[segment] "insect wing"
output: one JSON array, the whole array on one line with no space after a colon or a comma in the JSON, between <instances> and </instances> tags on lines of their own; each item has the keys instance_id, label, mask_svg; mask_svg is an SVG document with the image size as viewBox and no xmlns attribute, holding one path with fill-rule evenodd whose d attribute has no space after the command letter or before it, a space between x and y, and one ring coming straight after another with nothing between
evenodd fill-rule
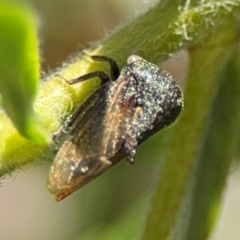
<instances>
[{"instance_id":1,"label":"insect wing","mask_svg":"<svg viewBox=\"0 0 240 240\"><path fill-rule=\"evenodd\" d=\"M48 180L48 187L51 193L56 194L57 201L61 200L76 190L80 187L79 183L82 179L86 179L86 176L90 175L89 167L92 172L93 166L91 168L89 164L90 163L93 165L98 163L98 161L92 161L87 158L89 146L87 146L91 140L91 136L88 135L92 132L91 129L94 124L95 119L101 115L100 114L107 105L101 100L100 96L105 96L109 88L109 83L107 83L102 86L85 101L75 112L67 124L66 131L69 131L69 135L59 150L55 158L52 166L50 172ZM99 147L96 144L95 149L97 151L96 147Z\"/></svg>"},{"instance_id":2,"label":"insect wing","mask_svg":"<svg viewBox=\"0 0 240 240\"><path fill-rule=\"evenodd\" d=\"M135 114L133 96L128 95L128 81L125 77L121 76L115 83L108 82L102 86L79 107L73 115L68 124L70 131L69 137L63 144L58 152L50 171L48 188L51 192L57 195L57 201L61 200L84 185L104 172L114 164L117 155L121 154L125 140L125 137L128 131L129 123Z\"/></svg>"}]
</instances>

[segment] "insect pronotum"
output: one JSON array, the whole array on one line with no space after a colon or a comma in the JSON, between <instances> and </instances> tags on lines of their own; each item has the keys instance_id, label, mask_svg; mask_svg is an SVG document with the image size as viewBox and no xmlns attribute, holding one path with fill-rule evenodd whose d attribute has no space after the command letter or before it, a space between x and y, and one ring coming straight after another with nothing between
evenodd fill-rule
<instances>
[{"instance_id":1,"label":"insect pronotum","mask_svg":"<svg viewBox=\"0 0 240 240\"><path fill-rule=\"evenodd\" d=\"M129 163L133 163L137 146L153 134L174 122L181 112L183 105L183 96L179 87L173 80L169 73L160 69L155 65L136 55L132 55L127 59L127 64L120 72L118 66L114 60L105 56L89 56L96 61L107 61L110 65L111 78L103 71L92 72L69 81L68 84L75 84L89 79L95 77L99 77L101 81L101 85L76 111L66 125L65 129L68 133L67 137L60 148L56 156L50 171L48 185L49 191L56 195L57 202L61 200L98 176L125 157Z\"/></svg>"}]
</instances>

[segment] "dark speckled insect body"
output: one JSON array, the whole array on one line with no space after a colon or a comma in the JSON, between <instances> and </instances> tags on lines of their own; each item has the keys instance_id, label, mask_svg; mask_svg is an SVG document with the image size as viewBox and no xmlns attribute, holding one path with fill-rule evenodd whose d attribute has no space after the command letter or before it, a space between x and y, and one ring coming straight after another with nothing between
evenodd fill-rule
<instances>
[{"instance_id":1,"label":"dark speckled insect body","mask_svg":"<svg viewBox=\"0 0 240 240\"><path fill-rule=\"evenodd\" d=\"M101 174L125 157L129 163L133 163L137 146L154 133L174 122L182 110L183 104L183 98L182 93L179 87L172 79L171 75L167 72L150 63L138 56L133 55L128 58L127 64L120 73L117 65L114 60L103 56L91 56L92 59L98 61L108 61L111 67L111 79L103 72L99 71L87 74L76 79L71 80L68 84L73 84L79 82L98 76L102 82L101 87L86 100L85 103L78 108L67 124L69 135L58 152L50 171L48 188L51 192L56 195L57 201L61 200Z\"/></svg>"}]
</instances>

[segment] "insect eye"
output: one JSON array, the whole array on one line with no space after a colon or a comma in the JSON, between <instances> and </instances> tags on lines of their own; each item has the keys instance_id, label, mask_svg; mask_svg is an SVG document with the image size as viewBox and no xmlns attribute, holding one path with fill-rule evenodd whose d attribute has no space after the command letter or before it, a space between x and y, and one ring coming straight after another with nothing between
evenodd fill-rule
<instances>
[{"instance_id":1,"label":"insect eye","mask_svg":"<svg viewBox=\"0 0 240 240\"><path fill-rule=\"evenodd\" d=\"M127 59L127 63L130 64L137 61L142 60L142 58L140 56L136 55L132 55Z\"/></svg>"}]
</instances>

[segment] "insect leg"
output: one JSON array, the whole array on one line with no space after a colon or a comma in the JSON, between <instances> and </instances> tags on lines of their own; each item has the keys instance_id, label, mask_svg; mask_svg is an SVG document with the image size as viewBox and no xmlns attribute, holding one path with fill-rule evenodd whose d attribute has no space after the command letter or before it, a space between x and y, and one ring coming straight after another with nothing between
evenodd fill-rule
<instances>
[{"instance_id":1,"label":"insect leg","mask_svg":"<svg viewBox=\"0 0 240 240\"><path fill-rule=\"evenodd\" d=\"M66 79L60 75L55 75L62 78L66 83L71 85L74 84L85 81L92 78L97 77L99 77L101 81L101 85L109 81L111 81L110 80L107 74L101 71L97 71L95 72L89 73L74 79L70 80L70 81ZM68 120L66 122L63 126L61 126L59 130L52 135L52 139L56 144L57 142L57 140L62 133L65 132L66 132L67 128L70 127L77 117L82 110L83 109L86 107L86 103L89 103L87 100L85 104L84 102L81 107L79 107L72 117ZM94 97L93 95L92 97Z\"/></svg>"},{"instance_id":2,"label":"insect leg","mask_svg":"<svg viewBox=\"0 0 240 240\"><path fill-rule=\"evenodd\" d=\"M90 58L96 61L104 61L109 63L110 67L110 72L112 80L116 80L119 76L120 75L120 71L118 66L116 62L116 61L109 57L105 56L96 55L92 55L92 56L87 54L86 52L85 55L86 53Z\"/></svg>"},{"instance_id":3,"label":"insect leg","mask_svg":"<svg viewBox=\"0 0 240 240\"><path fill-rule=\"evenodd\" d=\"M92 78L99 77L101 81L101 85L111 80L109 79L108 75L105 72L101 71L94 71L96 72L92 72L81 76L74 79L68 80L67 81L64 77L65 82L71 85L81 82L85 81Z\"/></svg>"}]
</instances>

